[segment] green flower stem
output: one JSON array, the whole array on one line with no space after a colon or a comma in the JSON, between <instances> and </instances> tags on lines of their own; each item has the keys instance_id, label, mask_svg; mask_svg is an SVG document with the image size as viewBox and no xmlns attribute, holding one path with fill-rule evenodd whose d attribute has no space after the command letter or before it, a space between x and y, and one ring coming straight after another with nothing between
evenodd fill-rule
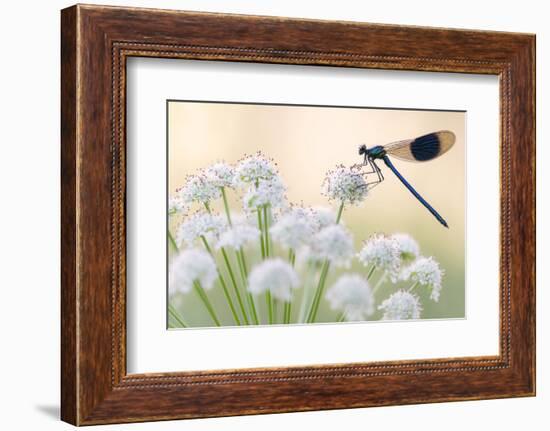
<instances>
[{"instance_id":1,"label":"green flower stem","mask_svg":"<svg viewBox=\"0 0 550 431\"><path fill-rule=\"evenodd\" d=\"M298 323L304 323L306 316L306 311L309 306L311 298L310 299L311 295L310 282L315 274L315 265L309 262L306 271L306 275L304 281L304 286L303 293L298 314L298 320L297 318Z\"/></svg>"},{"instance_id":2,"label":"green flower stem","mask_svg":"<svg viewBox=\"0 0 550 431\"><path fill-rule=\"evenodd\" d=\"M417 280L407 291L408 293L409 291L409 293L413 291L419 283Z\"/></svg>"},{"instance_id":3,"label":"green flower stem","mask_svg":"<svg viewBox=\"0 0 550 431\"><path fill-rule=\"evenodd\" d=\"M208 242L205 236L203 235L200 236L200 237L203 244L206 249L211 256L214 257L213 251L212 250L210 247Z\"/></svg>"},{"instance_id":4,"label":"green flower stem","mask_svg":"<svg viewBox=\"0 0 550 431\"><path fill-rule=\"evenodd\" d=\"M268 205L263 205L263 224L261 229L264 240L263 239L265 249L263 257L266 258L270 256L269 232ZM269 324L274 324L274 308L273 301L271 293L268 290L266 293L266 303L268 311L268 320ZM259 214L260 219L262 219L261 212L260 214L261 208L258 208Z\"/></svg>"},{"instance_id":5,"label":"green flower stem","mask_svg":"<svg viewBox=\"0 0 550 431\"><path fill-rule=\"evenodd\" d=\"M235 254L235 258L237 262L239 270L240 278L241 282L240 286L243 288L245 293L246 293L247 289L247 279L244 273L244 271L240 257L240 255L239 250L234 249ZM242 295L242 290L241 293Z\"/></svg>"},{"instance_id":6,"label":"green flower stem","mask_svg":"<svg viewBox=\"0 0 550 431\"><path fill-rule=\"evenodd\" d=\"M338 316L337 318L337 322L344 322L346 321L345 316L345 312L341 312Z\"/></svg>"},{"instance_id":7,"label":"green flower stem","mask_svg":"<svg viewBox=\"0 0 550 431\"><path fill-rule=\"evenodd\" d=\"M220 251L221 251L226 267L230 276L230 280L231 280L235 295L236 295L237 299L245 324L248 325L250 324L248 318L244 305L234 273L228 257L224 247L221 247Z\"/></svg>"},{"instance_id":8,"label":"green flower stem","mask_svg":"<svg viewBox=\"0 0 550 431\"><path fill-rule=\"evenodd\" d=\"M278 314L278 300L272 297L273 309L273 323L275 324L279 323Z\"/></svg>"},{"instance_id":9,"label":"green flower stem","mask_svg":"<svg viewBox=\"0 0 550 431\"><path fill-rule=\"evenodd\" d=\"M296 266L295 265L295 260L296 256L294 250L291 248L289 248L289 255L288 260L292 267Z\"/></svg>"},{"instance_id":10,"label":"green flower stem","mask_svg":"<svg viewBox=\"0 0 550 431\"><path fill-rule=\"evenodd\" d=\"M334 223L339 224L343 211L344 207L344 202L341 202L341 204L338 211L336 221L336 222Z\"/></svg>"},{"instance_id":11,"label":"green flower stem","mask_svg":"<svg viewBox=\"0 0 550 431\"><path fill-rule=\"evenodd\" d=\"M239 318L234 305L230 294L229 293L226 282L224 278L217 267L218 278L226 299L230 308L234 320L236 324L240 326L241 322ZM210 255L214 258L213 252L204 234L201 238L204 246Z\"/></svg>"},{"instance_id":12,"label":"green flower stem","mask_svg":"<svg viewBox=\"0 0 550 431\"><path fill-rule=\"evenodd\" d=\"M283 323L287 324L290 323L291 314L292 296L292 291L291 293L291 297L289 301L285 301L284 303L283 314ZM289 251L288 260L291 266L294 267L295 265L295 253L293 249L289 247Z\"/></svg>"},{"instance_id":13,"label":"green flower stem","mask_svg":"<svg viewBox=\"0 0 550 431\"><path fill-rule=\"evenodd\" d=\"M188 326L183 319L171 304L168 304L168 309L170 316L181 326L179 327L187 328Z\"/></svg>"},{"instance_id":14,"label":"green flower stem","mask_svg":"<svg viewBox=\"0 0 550 431\"><path fill-rule=\"evenodd\" d=\"M168 229L167 233L169 242L172 247L176 253L179 252L179 247L178 247L176 242L173 237L169 229Z\"/></svg>"},{"instance_id":15,"label":"green flower stem","mask_svg":"<svg viewBox=\"0 0 550 431\"><path fill-rule=\"evenodd\" d=\"M367 275L367 280L369 280L373 274L376 268L375 264L374 266L373 264L369 271Z\"/></svg>"},{"instance_id":16,"label":"green flower stem","mask_svg":"<svg viewBox=\"0 0 550 431\"><path fill-rule=\"evenodd\" d=\"M328 272L330 267L330 262L328 259L324 262L319 281L315 294L312 305L309 312L307 322L311 323L315 322L318 310L325 286L326 281ZM342 201L339 207L335 223L339 225L344 209L345 203Z\"/></svg>"},{"instance_id":17,"label":"green flower stem","mask_svg":"<svg viewBox=\"0 0 550 431\"><path fill-rule=\"evenodd\" d=\"M248 273L246 269L246 265L244 262L244 251L242 247L235 251L235 257L239 266L239 272L241 276L241 285L244 290L244 294L248 302L248 316L250 316L250 320L255 322L254 324L258 325L258 317L256 314L256 308L254 304L254 299L251 294L248 290Z\"/></svg>"},{"instance_id":18,"label":"green flower stem","mask_svg":"<svg viewBox=\"0 0 550 431\"><path fill-rule=\"evenodd\" d=\"M316 322L315 321L320 303L325 286L327 276L330 265L330 261L325 259L321 272L320 278L318 284L312 304L308 317L307 322L310 323Z\"/></svg>"},{"instance_id":19,"label":"green flower stem","mask_svg":"<svg viewBox=\"0 0 550 431\"><path fill-rule=\"evenodd\" d=\"M385 271L375 285L372 290L372 294L374 295L380 287L385 281L387 277L387 271Z\"/></svg>"},{"instance_id":20,"label":"green flower stem","mask_svg":"<svg viewBox=\"0 0 550 431\"><path fill-rule=\"evenodd\" d=\"M264 221L265 241L265 249L266 257L270 257L270 249L269 228L269 216L268 205L265 205L263 208Z\"/></svg>"},{"instance_id":21,"label":"green flower stem","mask_svg":"<svg viewBox=\"0 0 550 431\"><path fill-rule=\"evenodd\" d=\"M232 222L226 194L225 189L224 187L221 187L221 192L223 200L225 211L229 226L232 226Z\"/></svg>"},{"instance_id":22,"label":"green flower stem","mask_svg":"<svg viewBox=\"0 0 550 431\"><path fill-rule=\"evenodd\" d=\"M268 312L268 324L273 324L274 320L273 311L273 303L271 295L271 292L268 290L265 295L266 299L266 304Z\"/></svg>"},{"instance_id":23,"label":"green flower stem","mask_svg":"<svg viewBox=\"0 0 550 431\"><path fill-rule=\"evenodd\" d=\"M284 303L284 318L283 316L284 322L285 324L289 324L291 319L291 314L292 308L291 310L292 302L290 301L288 301Z\"/></svg>"},{"instance_id":24,"label":"green flower stem","mask_svg":"<svg viewBox=\"0 0 550 431\"><path fill-rule=\"evenodd\" d=\"M261 254L262 260L264 260L266 256L265 250L264 239L263 226L261 212L260 208L259 207L257 208L258 226L261 232L260 238Z\"/></svg>"},{"instance_id":25,"label":"green flower stem","mask_svg":"<svg viewBox=\"0 0 550 431\"><path fill-rule=\"evenodd\" d=\"M208 298L206 293L201 285L199 281L194 281L194 286L197 293L201 299L205 306L212 319L216 325L217 326L221 326L220 322L215 312L213 307Z\"/></svg>"},{"instance_id":26,"label":"green flower stem","mask_svg":"<svg viewBox=\"0 0 550 431\"><path fill-rule=\"evenodd\" d=\"M238 251L237 255L239 259L240 265L243 272L243 278L246 292L249 306L251 315L256 325L260 324L254 300L252 293L248 291L247 287L248 279L248 272L247 265L243 248L241 247Z\"/></svg>"},{"instance_id":27,"label":"green flower stem","mask_svg":"<svg viewBox=\"0 0 550 431\"><path fill-rule=\"evenodd\" d=\"M213 213L211 211L211 210L210 206L208 202L204 202L205 209L206 209L209 214Z\"/></svg>"}]
</instances>

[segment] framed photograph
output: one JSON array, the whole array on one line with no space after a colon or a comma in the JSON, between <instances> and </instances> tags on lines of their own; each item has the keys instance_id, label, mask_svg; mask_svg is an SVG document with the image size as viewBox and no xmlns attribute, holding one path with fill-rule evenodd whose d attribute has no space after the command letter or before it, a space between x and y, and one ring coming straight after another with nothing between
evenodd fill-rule
<instances>
[{"instance_id":1,"label":"framed photograph","mask_svg":"<svg viewBox=\"0 0 550 431\"><path fill-rule=\"evenodd\" d=\"M81 425L512 397L535 395L535 36L521 34L79 5L62 10L62 420Z\"/></svg>"}]
</instances>

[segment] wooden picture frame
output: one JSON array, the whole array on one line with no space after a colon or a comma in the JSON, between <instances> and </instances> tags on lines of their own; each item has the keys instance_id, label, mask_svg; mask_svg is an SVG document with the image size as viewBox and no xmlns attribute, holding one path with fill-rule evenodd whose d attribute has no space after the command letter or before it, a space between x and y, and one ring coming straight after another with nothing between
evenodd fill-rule
<instances>
[{"instance_id":1,"label":"wooden picture frame","mask_svg":"<svg viewBox=\"0 0 550 431\"><path fill-rule=\"evenodd\" d=\"M535 35L491 32L187 12L79 5L62 10L61 42L62 172L62 237L61 416L64 421L80 425L361 407L526 396L535 395ZM125 122L126 60L132 56L331 66L401 70L451 72L499 75L500 81L501 191L500 245L500 352L498 356L256 369L128 375L126 371L125 270Z\"/></svg>"}]
</instances>

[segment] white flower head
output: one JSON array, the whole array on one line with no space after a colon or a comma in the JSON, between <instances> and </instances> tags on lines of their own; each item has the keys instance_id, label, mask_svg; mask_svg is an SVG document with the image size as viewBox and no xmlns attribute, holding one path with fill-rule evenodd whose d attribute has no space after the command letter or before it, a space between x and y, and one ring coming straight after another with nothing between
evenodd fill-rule
<instances>
[{"instance_id":1,"label":"white flower head","mask_svg":"<svg viewBox=\"0 0 550 431\"><path fill-rule=\"evenodd\" d=\"M420 250L419 246L416 240L409 235L404 233L396 233L390 237L397 241L399 247L401 259L403 263L409 263L415 260L419 256Z\"/></svg>"},{"instance_id":2,"label":"white flower head","mask_svg":"<svg viewBox=\"0 0 550 431\"><path fill-rule=\"evenodd\" d=\"M351 233L347 229L340 225L335 224L326 227L322 229L313 237L311 247L311 252L310 256L314 259L319 260L328 260L336 266L340 266L349 267L351 259L354 253L353 240Z\"/></svg>"},{"instance_id":3,"label":"white flower head","mask_svg":"<svg viewBox=\"0 0 550 431\"><path fill-rule=\"evenodd\" d=\"M231 218L234 225L248 225L258 227L258 222L256 214L249 212L231 212Z\"/></svg>"},{"instance_id":4,"label":"white flower head","mask_svg":"<svg viewBox=\"0 0 550 431\"><path fill-rule=\"evenodd\" d=\"M219 239L215 247L219 249L223 247L227 247L235 250L239 250L242 247L253 241L258 240L260 233L259 229L253 226L246 224L235 224L220 234Z\"/></svg>"},{"instance_id":5,"label":"white flower head","mask_svg":"<svg viewBox=\"0 0 550 431\"><path fill-rule=\"evenodd\" d=\"M339 165L334 170L328 171L322 186L323 192L329 199L346 204L357 205L364 201L368 193L366 181L364 177L358 169L354 167L349 168Z\"/></svg>"},{"instance_id":6,"label":"white flower head","mask_svg":"<svg viewBox=\"0 0 550 431\"><path fill-rule=\"evenodd\" d=\"M289 208L288 209L285 214L290 214L296 217L302 218L305 219L309 219L313 216L311 208L300 205L294 204L290 204Z\"/></svg>"},{"instance_id":7,"label":"white flower head","mask_svg":"<svg viewBox=\"0 0 550 431\"><path fill-rule=\"evenodd\" d=\"M217 199L221 196L221 192L220 188L207 178L202 172L197 175L189 176L185 184L179 191L181 199L185 204L189 204L195 202L203 204Z\"/></svg>"},{"instance_id":8,"label":"white flower head","mask_svg":"<svg viewBox=\"0 0 550 431\"><path fill-rule=\"evenodd\" d=\"M439 263L431 257L420 257L402 271L402 279L407 280L409 279L429 288L431 292L430 297L433 301L438 302L439 300L440 294L442 287L442 279L444 274L444 270L440 268Z\"/></svg>"},{"instance_id":9,"label":"white flower head","mask_svg":"<svg viewBox=\"0 0 550 431\"><path fill-rule=\"evenodd\" d=\"M224 162L218 162L204 169L202 172L205 178L213 185L218 188L225 187L229 187L233 186L234 182L235 169L230 165Z\"/></svg>"},{"instance_id":10,"label":"white flower head","mask_svg":"<svg viewBox=\"0 0 550 431\"><path fill-rule=\"evenodd\" d=\"M374 312L374 298L369 284L365 278L357 274L345 274L340 277L330 289L326 292L326 299L330 302L331 309L343 312L347 321L358 321L365 320Z\"/></svg>"},{"instance_id":11,"label":"white flower head","mask_svg":"<svg viewBox=\"0 0 550 431\"><path fill-rule=\"evenodd\" d=\"M366 266L373 265L378 269L386 271L391 280L395 282L398 278L401 261L401 255L398 241L392 238L381 234L375 234L366 241L357 256L360 262Z\"/></svg>"},{"instance_id":12,"label":"white flower head","mask_svg":"<svg viewBox=\"0 0 550 431\"><path fill-rule=\"evenodd\" d=\"M309 243L316 229L316 224L303 208L294 208L294 209L282 215L270 229L271 236L275 241L288 248L296 249Z\"/></svg>"},{"instance_id":13,"label":"white flower head","mask_svg":"<svg viewBox=\"0 0 550 431\"><path fill-rule=\"evenodd\" d=\"M332 208L319 206L310 208L317 223L320 230L330 225L335 224L336 220L336 215Z\"/></svg>"},{"instance_id":14,"label":"white flower head","mask_svg":"<svg viewBox=\"0 0 550 431\"><path fill-rule=\"evenodd\" d=\"M257 295L267 291L270 291L274 298L284 301L290 301L292 296L292 289L298 288L300 283L298 275L291 265L279 258L266 260L254 267L249 276L249 288L250 292Z\"/></svg>"},{"instance_id":15,"label":"white flower head","mask_svg":"<svg viewBox=\"0 0 550 431\"><path fill-rule=\"evenodd\" d=\"M197 281L201 287L207 290L212 288L217 277L217 270L216 265L211 255L204 251L196 249L186 249L173 258L170 263L169 282L169 287L171 292L179 291L183 293L189 292Z\"/></svg>"},{"instance_id":16,"label":"white flower head","mask_svg":"<svg viewBox=\"0 0 550 431\"><path fill-rule=\"evenodd\" d=\"M277 176L277 170L273 161L265 157L261 152L257 152L256 154L247 156L240 160L235 168L234 181L236 185L259 184L264 181L270 181Z\"/></svg>"},{"instance_id":17,"label":"white flower head","mask_svg":"<svg viewBox=\"0 0 550 431\"><path fill-rule=\"evenodd\" d=\"M186 205L178 194L174 194L176 195L171 195L169 198L168 205L168 209L169 215L179 214L184 213L188 210L188 206Z\"/></svg>"},{"instance_id":18,"label":"white flower head","mask_svg":"<svg viewBox=\"0 0 550 431\"><path fill-rule=\"evenodd\" d=\"M273 208L280 208L286 206L286 198L285 196L286 188L278 177L273 177L268 181L262 181L257 186L255 185L250 186L243 198L243 203L244 209L250 211L267 205Z\"/></svg>"},{"instance_id":19,"label":"white flower head","mask_svg":"<svg viewBox=\"0 0 550 431\"><path fill-rule=\"evenodd\" d=\"M225 219L218 215L202 212L198 212L189 216L179 227L176 234L176 243L180 246L184 243L188 246L192 246L195 242L203 237L208 240L217 239L222 231L226 229L226 224Z\"/></svg>"},{"instance_id":20,"label":"white flower head","mask_svg":"<svg viewBox=\"0 0 550 431\"><path fill-rule=\"evenodd\" d=\"M396 320L419 319L422 309L418 296L403 290L399 290L383 301L381 305L377 308L384 311L383 312L382 320Z\"/></svg>"}]
</instances>

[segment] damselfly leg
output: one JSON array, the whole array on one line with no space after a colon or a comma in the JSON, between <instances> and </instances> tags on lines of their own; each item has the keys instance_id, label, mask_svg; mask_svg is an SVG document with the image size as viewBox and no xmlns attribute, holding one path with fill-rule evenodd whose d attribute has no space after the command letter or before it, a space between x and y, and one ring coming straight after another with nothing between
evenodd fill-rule
<instances>
[{"instance_id":1,"label":"damselfly leg","mask_svg":"<svg viewBox=\"0 0 550 431\"><path fill-rule=\"evenodd\" d=\"M377 174L377 179L366 183L367 189L371 190L385 180L381 170L372 159L366 157L363 166L364 166L368 163L371 169L370 171L363 171L361 175L368 176L366 175Z\"/></svg>"}]
</instances>

